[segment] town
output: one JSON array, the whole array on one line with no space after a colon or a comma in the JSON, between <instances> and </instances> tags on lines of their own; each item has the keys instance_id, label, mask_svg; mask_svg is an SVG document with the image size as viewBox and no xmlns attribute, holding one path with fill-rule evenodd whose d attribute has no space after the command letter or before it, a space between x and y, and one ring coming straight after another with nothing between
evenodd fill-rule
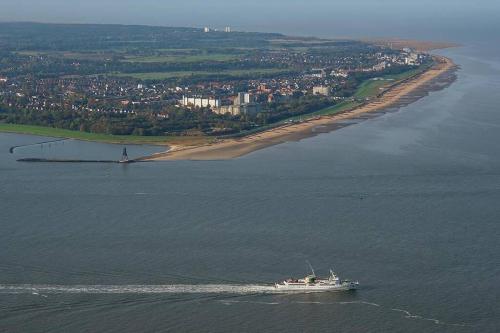
<instances>
[{"instance_id":1,"label":"town","mask_svg":"<svg viewBox=\"0 0 500 333\"><path fill-rule=\"evenodd\" d=\"M406 48L402 50L355 41L339 41L277 38L255 34L256 47L242 48L237 43L244 44L248 34L233 32L229 26L220 31L206 27L185 32L195 34L201 43L208 38L219 41L219 45L194 49L190 44L176 49L104 49L97 52L74 50L70 47L60 50L16 50L16 46L4 41L8 48L0 56L11 61L9 67L0 62L0 120L12 123L23 123L110 134L159 135L219 135L237 133L299 115L303 115L347 101L354 101L356 89L365 81L410 71L432 61L429 56Z\"/></svg>"}]
</instances>

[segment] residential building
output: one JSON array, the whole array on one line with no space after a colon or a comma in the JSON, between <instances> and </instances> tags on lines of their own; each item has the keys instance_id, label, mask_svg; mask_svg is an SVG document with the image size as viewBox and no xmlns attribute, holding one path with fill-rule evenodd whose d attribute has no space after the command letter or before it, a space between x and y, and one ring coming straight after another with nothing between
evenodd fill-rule
<instances>
[{"instance_id":1,"label":"residential building","mask_svg":"<svg viewBox=\"0 0 500 333\"><path fill-rule=\"evenodd\" d=\"M212 112L219 114L227 114L236 115L245 114L252 115L256 114L262 110L260 104L254 102L253 96L251 94L247 93L240 92L233 100L233 105L228 105L212 108Z\"/></svg>"},{"instance_id":2,"label":"residential building","mask_svg":"<svg viewBox=\"0 0 500 333\"><path fill-rule=\"evenodd\" d=\"M220 99L212 98L193 97L189 97L183 96L181 103L184 106L205 107L218 107L222 104L221 103Z\"/></svg>"},{"instance_id":3,"label":"residential building","mask_svg":"<svg viewBox=\"0 0 500 333\"><path fill-rule=\"evenodd\" d=\"M330 87L324 86L314 86L313 89L313 95L319 95L328 96L331 94L331 90Z\"/></svg>"}]
</instances>

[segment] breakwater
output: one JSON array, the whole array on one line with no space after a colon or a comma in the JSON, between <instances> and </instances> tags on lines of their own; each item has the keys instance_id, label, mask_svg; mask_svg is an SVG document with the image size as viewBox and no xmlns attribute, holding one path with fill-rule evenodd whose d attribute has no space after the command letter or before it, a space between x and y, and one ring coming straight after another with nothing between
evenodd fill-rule
<instances>
[{"instance_id":1,"label":"breakwater","mask_svg":"<svg viewBox=\"0 0 500 333\"><path fill-rule=\"evenodd\" d=\"M15 150L15 149L20 148L32 146L47 144L64 141L69 140L68 138L61 138L63 139L58 139L47 141L40 142L29 144L23 145L13 146L9 148L9 153L13 154Z\"/></svg>"},{"instance_id":2,"label":"breakwater","mask_svg":"<svg viewBox=\"0 0 500 333\"><path fill-rule=\"evenodd\" d=\"M125 161L109 160L93 160L71 159L56 159L34 158L20 158L22 159L17 159L18 162L35 162L56 163L112 163L127 164L139 162L147 162L145 161L129 160Z\"/></svg>"}]
</instances>

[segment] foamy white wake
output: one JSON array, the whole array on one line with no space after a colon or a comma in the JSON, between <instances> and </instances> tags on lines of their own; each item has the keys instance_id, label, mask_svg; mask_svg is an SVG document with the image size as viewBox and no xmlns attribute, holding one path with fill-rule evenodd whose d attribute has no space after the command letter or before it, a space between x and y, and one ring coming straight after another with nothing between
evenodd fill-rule
<instances>
[{"instance_id":1,"label":"foamy white wake","mask_svg":"<svg viewBox=\"0 0 500 333\"><path fill-rule=\"evenodd\" d=\"M0 285L0 293L9 294L35 293L60 294L138 294L185 293L198 293L202 294L209 293L244 294L267 293L271 293L275 292L275 287L267 285L252 285L210 284L188 285L177 284L175 285L70 285Z\"/></svg>"},{"instance_id":2,"label":"foamy white wake","mask_svg":"<svg viewBox=\"0 0 500 333\"><path fill-rule=\"evenodd\" d=\"M50 294L233 294L237 295L266 294L273 294L280 293L272 285L234 284L207 284L185 285L181 284L169 285L59 285L32 285L28 284L20 285L0 285L0 294L31 294L46 297ZM471 326L464 323L447 323L437 319L424 317L424 316L413 314L406 310L397 308L387 308L379 304L360 300L356 301L323 302L319 301L302 301L268 302L245 300L221 300L224 304L229 305L236 303L250 303L271 305L290 304L345 305L355 304L371 306L403 313L404 318L429 321L437 325L462 326Z\"/></svg>"}]
</instances>

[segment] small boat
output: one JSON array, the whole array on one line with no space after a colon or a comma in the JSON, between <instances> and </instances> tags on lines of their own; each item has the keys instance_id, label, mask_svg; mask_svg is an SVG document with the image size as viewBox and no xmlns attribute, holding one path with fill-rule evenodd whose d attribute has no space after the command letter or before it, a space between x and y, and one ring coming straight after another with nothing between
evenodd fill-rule
<instances>
[{"instance_id":1,"label":"small boat","mask_svg":"<svg viewBox=\"0 0 500 333\"><path fill-rule=\"evenodd\" d=\"M330 276L326 278L321 278L316 276L312 267L310 267L312 272L313 273L301 279L289 279L275 284L275 289L279 291L288 292L316 292L339 291L357 290L359 283L358 281L342 280L330 269Z\"/></svg>"}]
</instances>

